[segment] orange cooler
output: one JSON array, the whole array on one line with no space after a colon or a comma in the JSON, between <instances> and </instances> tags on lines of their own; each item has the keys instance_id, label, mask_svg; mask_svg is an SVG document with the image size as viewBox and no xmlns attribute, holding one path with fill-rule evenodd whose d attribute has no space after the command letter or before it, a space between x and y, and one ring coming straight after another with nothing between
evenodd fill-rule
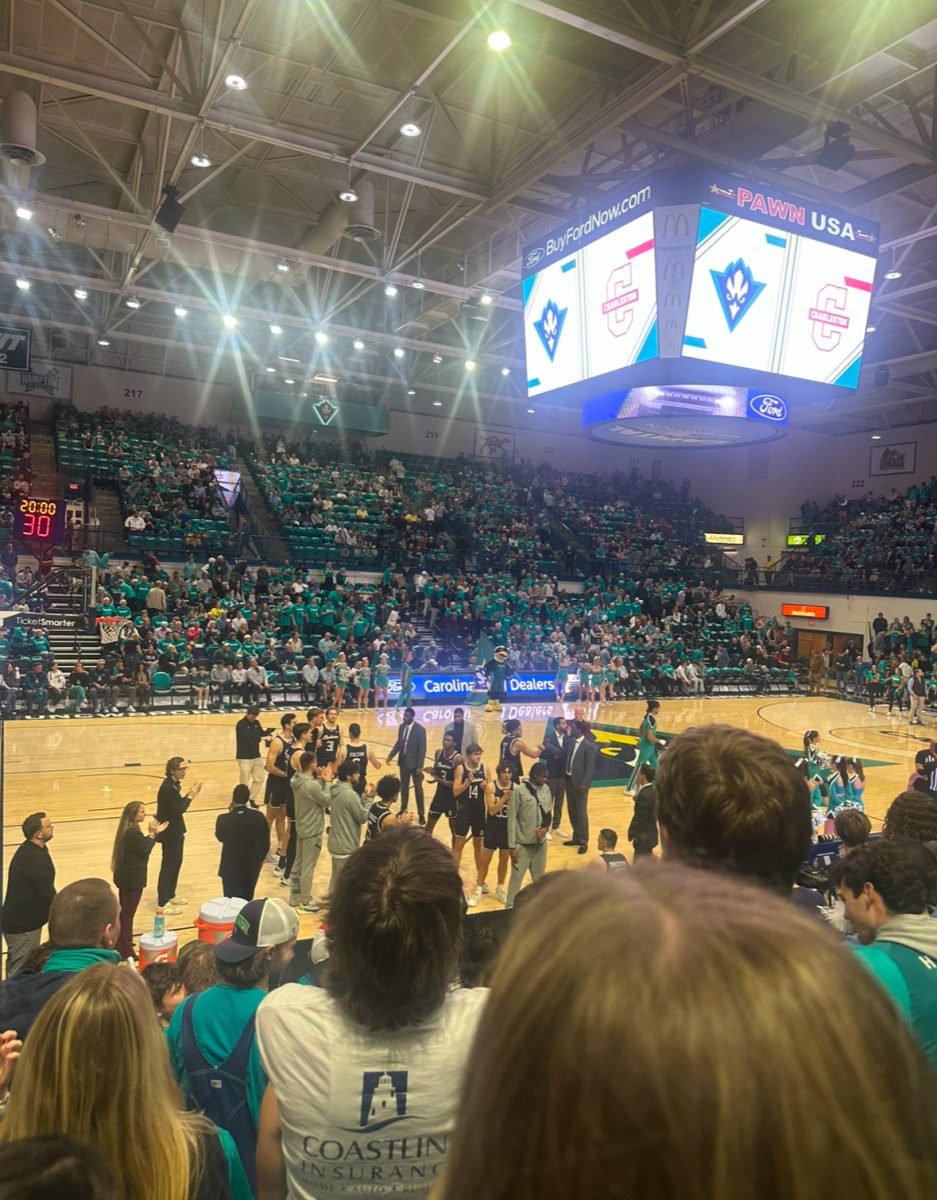
<instances>
[{"instance_id":1,"label":"orange cooler","mask_svg":"<svg viewBox=\"0 0 937 1200\"><path fill-rule=\"evenodd\" d=\"M232 933L235 919L247 902L240 898L222 898L205 902L200 909L199 915L193 923L198 932L198 940L211 944L216 944L228 938Z\"/></svg>"}]
</instances>

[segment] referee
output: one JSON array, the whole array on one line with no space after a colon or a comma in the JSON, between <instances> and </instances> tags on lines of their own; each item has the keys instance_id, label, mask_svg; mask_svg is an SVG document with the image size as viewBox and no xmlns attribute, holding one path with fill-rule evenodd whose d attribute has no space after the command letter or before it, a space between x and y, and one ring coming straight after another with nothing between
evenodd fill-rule
<instances>
[{"instance_id":1,"label":"referee","mask_svg":"<svg viewBox=\"0 0 937 1200\"><path fill-rule=\"evenodd\" d=\"M266 774L260 750L261 739L274 733L272 729L266 730L262 729L259 719L260 711L257 706L251 706L236 724L236 756L239 772L239 782L249 787L251 805L256 808L260 791L265 782Z\"/></svg>"}]
</instances>

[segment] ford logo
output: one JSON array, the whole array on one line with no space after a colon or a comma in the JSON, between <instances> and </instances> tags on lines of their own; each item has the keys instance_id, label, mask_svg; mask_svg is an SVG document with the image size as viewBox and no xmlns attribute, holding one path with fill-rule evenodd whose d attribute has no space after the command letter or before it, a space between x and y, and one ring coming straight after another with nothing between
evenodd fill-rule
<instances>
[{"instance_id":1,"label":"ford logo","mask_svg":"<svg viewBox=\"0 0 937 1200\"><path fill-rule=\"evenodd\" d=\"M786 421L788 412L786 403L779 397L769 394L758 394L751 397L749 401L749 409L756 416L769 421L780 422Z\"/></svg>"},{"instance_id":2,"label":"ford logo","mask_svg":"<svg viewBox=\"0 0 937 1200\"><path fill-rule=\"evenodd\" d=\"M532 267L537 265L545 257L545 252L543 248L537 248L527 253L524 262L525 267Z\"/></svg>"}]
</instances>

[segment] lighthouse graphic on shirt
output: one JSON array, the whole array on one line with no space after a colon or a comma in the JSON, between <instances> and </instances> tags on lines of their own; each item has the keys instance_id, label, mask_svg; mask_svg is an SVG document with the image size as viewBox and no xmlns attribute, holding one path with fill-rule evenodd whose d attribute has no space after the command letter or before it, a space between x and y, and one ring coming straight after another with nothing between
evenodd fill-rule
<instances>
[{"instance_id":1,"label":"lighthouse graphic on shirt","mask_svg":"<svg viewBox=\"0 0 937 1200\"><path fill-rule=\"evenodd\" d=\"M407 1097L408 1071L384 1071L382 1072L364 1072L363 1077L361 1097L360 1126L362 1130L375 1131L407 1117Z\"/></svg>"}]
</instances>

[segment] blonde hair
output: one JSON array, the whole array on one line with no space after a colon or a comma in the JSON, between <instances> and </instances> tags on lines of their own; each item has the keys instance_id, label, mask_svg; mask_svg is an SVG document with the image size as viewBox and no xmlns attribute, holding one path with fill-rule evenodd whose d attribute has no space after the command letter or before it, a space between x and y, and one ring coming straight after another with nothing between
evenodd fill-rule
<instances>
[{"instance_id":1,"label":"blonde hair","mask_svg":"<svg viewBox=\"0 0 937 1200\"><path fill-rule=\"evenodd\" d=\"M825 927L781 899L719 875L659 864L624 873L558 872L519 913L501 953L470 1057L445 1175L434 1200L601 1200L652 1197L656 1200L824 1200L833 1194L873 1200L928 1200L937 1194L937 1079L887 995L859 962L837 945ZM504 1121L504 1113L523 1113L521 1121Z\"/></svg>"},{"instance_id":2,"label":"blonde hair","mask_svg":"<svg viewBox=\"0 0 937 1200\"><path fill-rule=\"evenodd\" d=\"M0 1139L7 1141L51 1134L70 1134L93 1145L107 1162L122 1200L186 1200L194 1194L204 1166L205 1138L214 1132L205 1118L184 1111L182 1099L172 1075L165 1038L154 1016L148 988L133 970L104 963L79 972L45 1004L24 1045L6 1114L0 1125Z\"/></svg>"}]
</instances>

